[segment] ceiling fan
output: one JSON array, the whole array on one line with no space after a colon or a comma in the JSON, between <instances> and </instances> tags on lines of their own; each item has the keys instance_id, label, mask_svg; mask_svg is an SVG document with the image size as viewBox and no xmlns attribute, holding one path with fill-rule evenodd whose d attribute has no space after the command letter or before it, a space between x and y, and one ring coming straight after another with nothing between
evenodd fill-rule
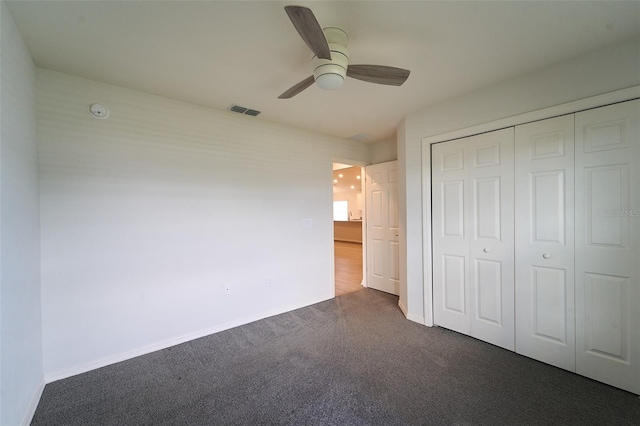
<instances>
[{"instance_id":1,"label":"ceiling fan","mask_svg":"<svg viewBox=\"0 0 640 426\"><path fill-rule=\"evenodd\" d=\"M294 26L314 55L312 61L313 75L296 84L280 95L278 99L289 99L311 86L314 82L320 87L327 90L332 90L341 87L346 76L368 82L387 85L399 86L403 84L410 74L409 70L387 66L375 65L348 65L348 37L345 31L333 27L321 28L311 9L301 6L285 6L285 10Z\"/></svg>"}]
</instances>

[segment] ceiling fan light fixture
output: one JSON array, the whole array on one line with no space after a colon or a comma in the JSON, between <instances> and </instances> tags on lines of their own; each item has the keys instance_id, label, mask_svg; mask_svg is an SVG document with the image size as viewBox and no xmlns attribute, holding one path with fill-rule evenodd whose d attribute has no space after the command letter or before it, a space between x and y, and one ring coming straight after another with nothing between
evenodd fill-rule
<instances>
[{"instance_id":1,"label":"ceiling fan light fixture","mask_svg":"<svg viewBox=\"0 0 640 426\"><path fill-rule=\"evenodd\" d=\"M344 77L338 74L334 73L325 73L316 77L316 84L321 88L325 90L334 90L339 88L343 85Z\"/></svg>"},{"instance_id":2,"label":"ceiling fan light fixture","mask_svg":"<svg viewBox=\"0 0 640 426\"><path fill-rule=\"evenodd\" d=\"M327 90L340 89L346 76L367 82L386 85L399 86L403 84L410 74L409 70L393 67L377 65L355 65L349 66L348 45L348 36L345 31L334 27L321 28L311 9L303 6L288 5L285 10L295 28L314 55L312 61L313 75L306 78L288 89L277 98L282 99L289 99L311 86L315 82L320 87Z\"/></svg>"},{"instance_id":3,"label":"ceiling fan light fixture","mask_svg":"<svg viewBox=\"0 0 640 426\"><path fill-rule=\"evenodd\" d=\"M314 70L313 74L317 85L324 90L334 90L342 87L346 75L348 64L348 51L346 46L333 43L329 43L331 54L331 59L324 59L314 56L312 60L312 65Z\"/></svg>"}]
</instances>

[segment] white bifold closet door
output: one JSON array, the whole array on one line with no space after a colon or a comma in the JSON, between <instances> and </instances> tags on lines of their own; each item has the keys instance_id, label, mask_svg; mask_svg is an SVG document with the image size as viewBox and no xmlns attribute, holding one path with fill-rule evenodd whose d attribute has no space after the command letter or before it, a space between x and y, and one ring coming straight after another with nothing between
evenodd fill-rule
<instances>
[{"instance_id":1,"label":"white bifold closet door","mask_svg":"<svg viewBox=\"0 0 640 426\"><path fill-rule=\"evenodd\" d=\"M575 221L576 275L576 372L640 395L640 122L640 99L582 112L576 114L576 217Z\"/></svg>"},{"instance_id":2,"label":"white bifold closet door","mask_svg":"<svg viewBox=\"0 0 640 426\"><path fill-rule=\"evenodd\" d=\"M517 126L515 130L516 147L515 156L515 213L518 223L515 235L516 293L516 352L571 371L575 371L574 255L574 115L569 115Z\"/></svg>"},{"instance_id":3,"label":"white bifold closet door","mask_svg":"<svg viewBox=\"0 0 640 426\"><path fill-rule=\"evenodd\" d=\"M514 350L514 274L513 263L514 253L513 166L514 130L511 128L438 144L432 146L433 247L434 319L436 324L477 338L508 349Z\"/></svg>"}]
</instances>

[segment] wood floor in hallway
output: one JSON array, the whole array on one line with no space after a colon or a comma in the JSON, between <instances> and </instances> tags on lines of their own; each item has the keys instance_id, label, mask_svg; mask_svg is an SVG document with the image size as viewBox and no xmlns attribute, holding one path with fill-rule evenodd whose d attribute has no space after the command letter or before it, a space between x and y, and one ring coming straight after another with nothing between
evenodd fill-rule
<instances>
[{"instance_id":1,"label":"wood floor in hallway","mask_svg":"<svg viewBox=\"0 0 640 426\"><path fill-rule=\"evenodd\" d=\"M334 241L335 280L335 295L338 296L362 289L362 270L363 266L362 261L362 244L338 241Z\"/></svg>"}]
</instances>

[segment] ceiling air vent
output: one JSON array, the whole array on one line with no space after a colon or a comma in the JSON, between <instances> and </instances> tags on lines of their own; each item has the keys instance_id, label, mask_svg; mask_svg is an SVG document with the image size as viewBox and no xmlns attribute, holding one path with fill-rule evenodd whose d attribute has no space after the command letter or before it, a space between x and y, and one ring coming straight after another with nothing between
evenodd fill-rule
<instances>
[{"instance_id":1,"label":"ceiling air vent","mask_svg":"<svg viewBox=\"0 0 640 426\"><path fill-rule=\"evenodd\" d=\"M256 110L237 105L233 104L227 109L230 111L246 115L255 116L259 115L261 112Z\"/></svg>"},{"instance_id":2,"label":"ceiling air vent","mask_svg":"<svg viewBox=\"0 0 640 426\"><path fill-rule=\"evenodd\" d=\"M352 136L348 138L348 139L361 142L365 142L370 140L374 138L374 135L363 133L359 133L357 134Z\"/></svg>"}]
</instances>

